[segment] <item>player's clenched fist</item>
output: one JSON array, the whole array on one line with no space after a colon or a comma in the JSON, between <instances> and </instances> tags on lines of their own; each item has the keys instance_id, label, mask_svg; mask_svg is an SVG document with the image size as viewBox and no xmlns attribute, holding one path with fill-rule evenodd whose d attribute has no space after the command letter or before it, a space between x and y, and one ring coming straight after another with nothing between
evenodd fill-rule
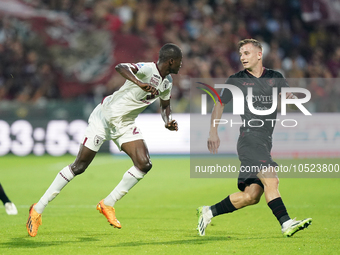
<instances>
[{"instance_id":1,"label":"player's clenched fist","mask_svg":"<svg viewBox=\"0 0 340 255\"><path fill-rule=\"evenodd\" d=\"M178 131L178 124L176 120L171 120L173 121L169 122L166 124L165 125L166 128L172 131Z\"/></svg>"}]
</instances>

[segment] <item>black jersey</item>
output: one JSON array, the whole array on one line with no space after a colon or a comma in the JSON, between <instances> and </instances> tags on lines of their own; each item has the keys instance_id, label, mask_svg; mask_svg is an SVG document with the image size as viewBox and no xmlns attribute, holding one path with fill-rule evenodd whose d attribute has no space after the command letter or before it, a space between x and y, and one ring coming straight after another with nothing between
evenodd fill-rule
<instances>
[{"instance_id":1,"label":"black jersey","mask_svg":"<svg viewBox=\"0 0 340 255\"><path fill-rule=\"evenodd\" d=\"M277 114L277 109L272 113L268 115L259 115L252 113L249 109L247 100L249 100L248 95L248 87L252 87L253 98L252 99L252 104L256 110L266 110L272 108L273 96L273 87L277 87L277 93L280 93L282 87L289 87L282 74L273 70L264 68L261 77L257 78L246 70L241 71L231 76L227 79L226 84L236 85L244 93L244 115L240 115L243 123L240 128L241 132L245 130L265 132L270 135L272 134L275 125L275 121ZM223 89L221 93L221 99L222 103L227 104L232 98L232 94L229 89Z\"/></svg>"}]
</instances>

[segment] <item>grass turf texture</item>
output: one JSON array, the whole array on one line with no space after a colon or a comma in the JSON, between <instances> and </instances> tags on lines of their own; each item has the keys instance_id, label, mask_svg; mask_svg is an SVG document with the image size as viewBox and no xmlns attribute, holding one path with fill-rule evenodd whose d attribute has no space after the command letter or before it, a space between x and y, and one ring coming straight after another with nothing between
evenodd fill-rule
<instances>
[{"instance_id":1,"label":"grass turf texture","mask_svg":"<svg viewBox=\"0 0 340 255\"><path fill-rule=\"evenodd\" d=\"M8 216L3 208L0 212L1 229L0 234L0 254L158 254L334 254L338 254L340 247L340 198L340 179L280 179L280 191L291 217L303 218L312 217L314 222L309 228L298 233L291 238L282 238L279 224L266 204L264 196L259 204L225 215L214 218L204 237L199 237L196 232L196 208L201 205L210 205L220 201L229 194L237 191L235 179L190 179L189 164L189 157L152 157L153 170L120 201L115 206L118 220L122 223L122 230L114 229L95 208L96 204L110 192L120 180L123 174L131 165L131 161L127 157L99 154L84 174L79 176L63 189L61 193L44 211L42 225L34 238L28 236L25 226L29 206L40 198L60 170L74 160L74 156L53 157L49 156L37 157L33 156L21 157L9 156L1 157L1 182L8 196L17 206L19 214L15 216ZM336 163L336 160L319 159L320 163ZM293 163L311 163L310 160L297 160ZM278 160L278 163L290 163L290 161ZM230 158L237 164L237 158Z\"/></svg>"}]
</instances>

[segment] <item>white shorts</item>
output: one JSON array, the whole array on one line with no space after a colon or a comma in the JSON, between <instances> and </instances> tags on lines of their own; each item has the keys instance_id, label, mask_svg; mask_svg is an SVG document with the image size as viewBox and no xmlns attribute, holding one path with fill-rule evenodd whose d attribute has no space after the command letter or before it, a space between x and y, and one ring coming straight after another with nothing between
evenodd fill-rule
<instances>
[{"instance_id":1,"label":"white shorts","mask_svg":"<svg viewBox=\"0 0 340 255\"><path fill-rule=\"evenodd\" d=\"M123 143L129 142L142 139L143 141L143 137L140 130L135 124L127 125L122 128L118 128L113 125L109 123L103 115L102 110L102 106L100 103L93 111L90 116L88 122L89 123L86 129L84 138L83 143L84 146L92 150L97 152L100 148L104 141L108 140L112 140L117 146L120 150Z\"/></svg>"}]
</instances>

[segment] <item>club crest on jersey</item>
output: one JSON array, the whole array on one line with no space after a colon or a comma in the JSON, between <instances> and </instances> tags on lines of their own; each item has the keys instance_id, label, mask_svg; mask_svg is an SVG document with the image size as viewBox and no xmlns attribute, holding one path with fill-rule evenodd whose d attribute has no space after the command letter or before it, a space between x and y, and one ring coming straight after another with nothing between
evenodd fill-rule
<instances>
[{"instance_id":1,"label":"club crest on jersey","mask_svg":"<svg viewBox=\"0 0 340 255\"><path fill-rule=\"evenodd\" d=\"M266 83L270 86L273 87L275 84L275 79L269 79L267 81L266 79Z\"/></svg>"},{"instance_id":2,"label":"club crest on jersey","mask_svg":"<svg viewBox=\"0 0 340 255\"><path fill-rule=\"evenodd\" d=\"M102 144L104 139L104 138L101 137L97 135L94 137L94 145L97 146Z\"/></svg>"}]
</instances>

